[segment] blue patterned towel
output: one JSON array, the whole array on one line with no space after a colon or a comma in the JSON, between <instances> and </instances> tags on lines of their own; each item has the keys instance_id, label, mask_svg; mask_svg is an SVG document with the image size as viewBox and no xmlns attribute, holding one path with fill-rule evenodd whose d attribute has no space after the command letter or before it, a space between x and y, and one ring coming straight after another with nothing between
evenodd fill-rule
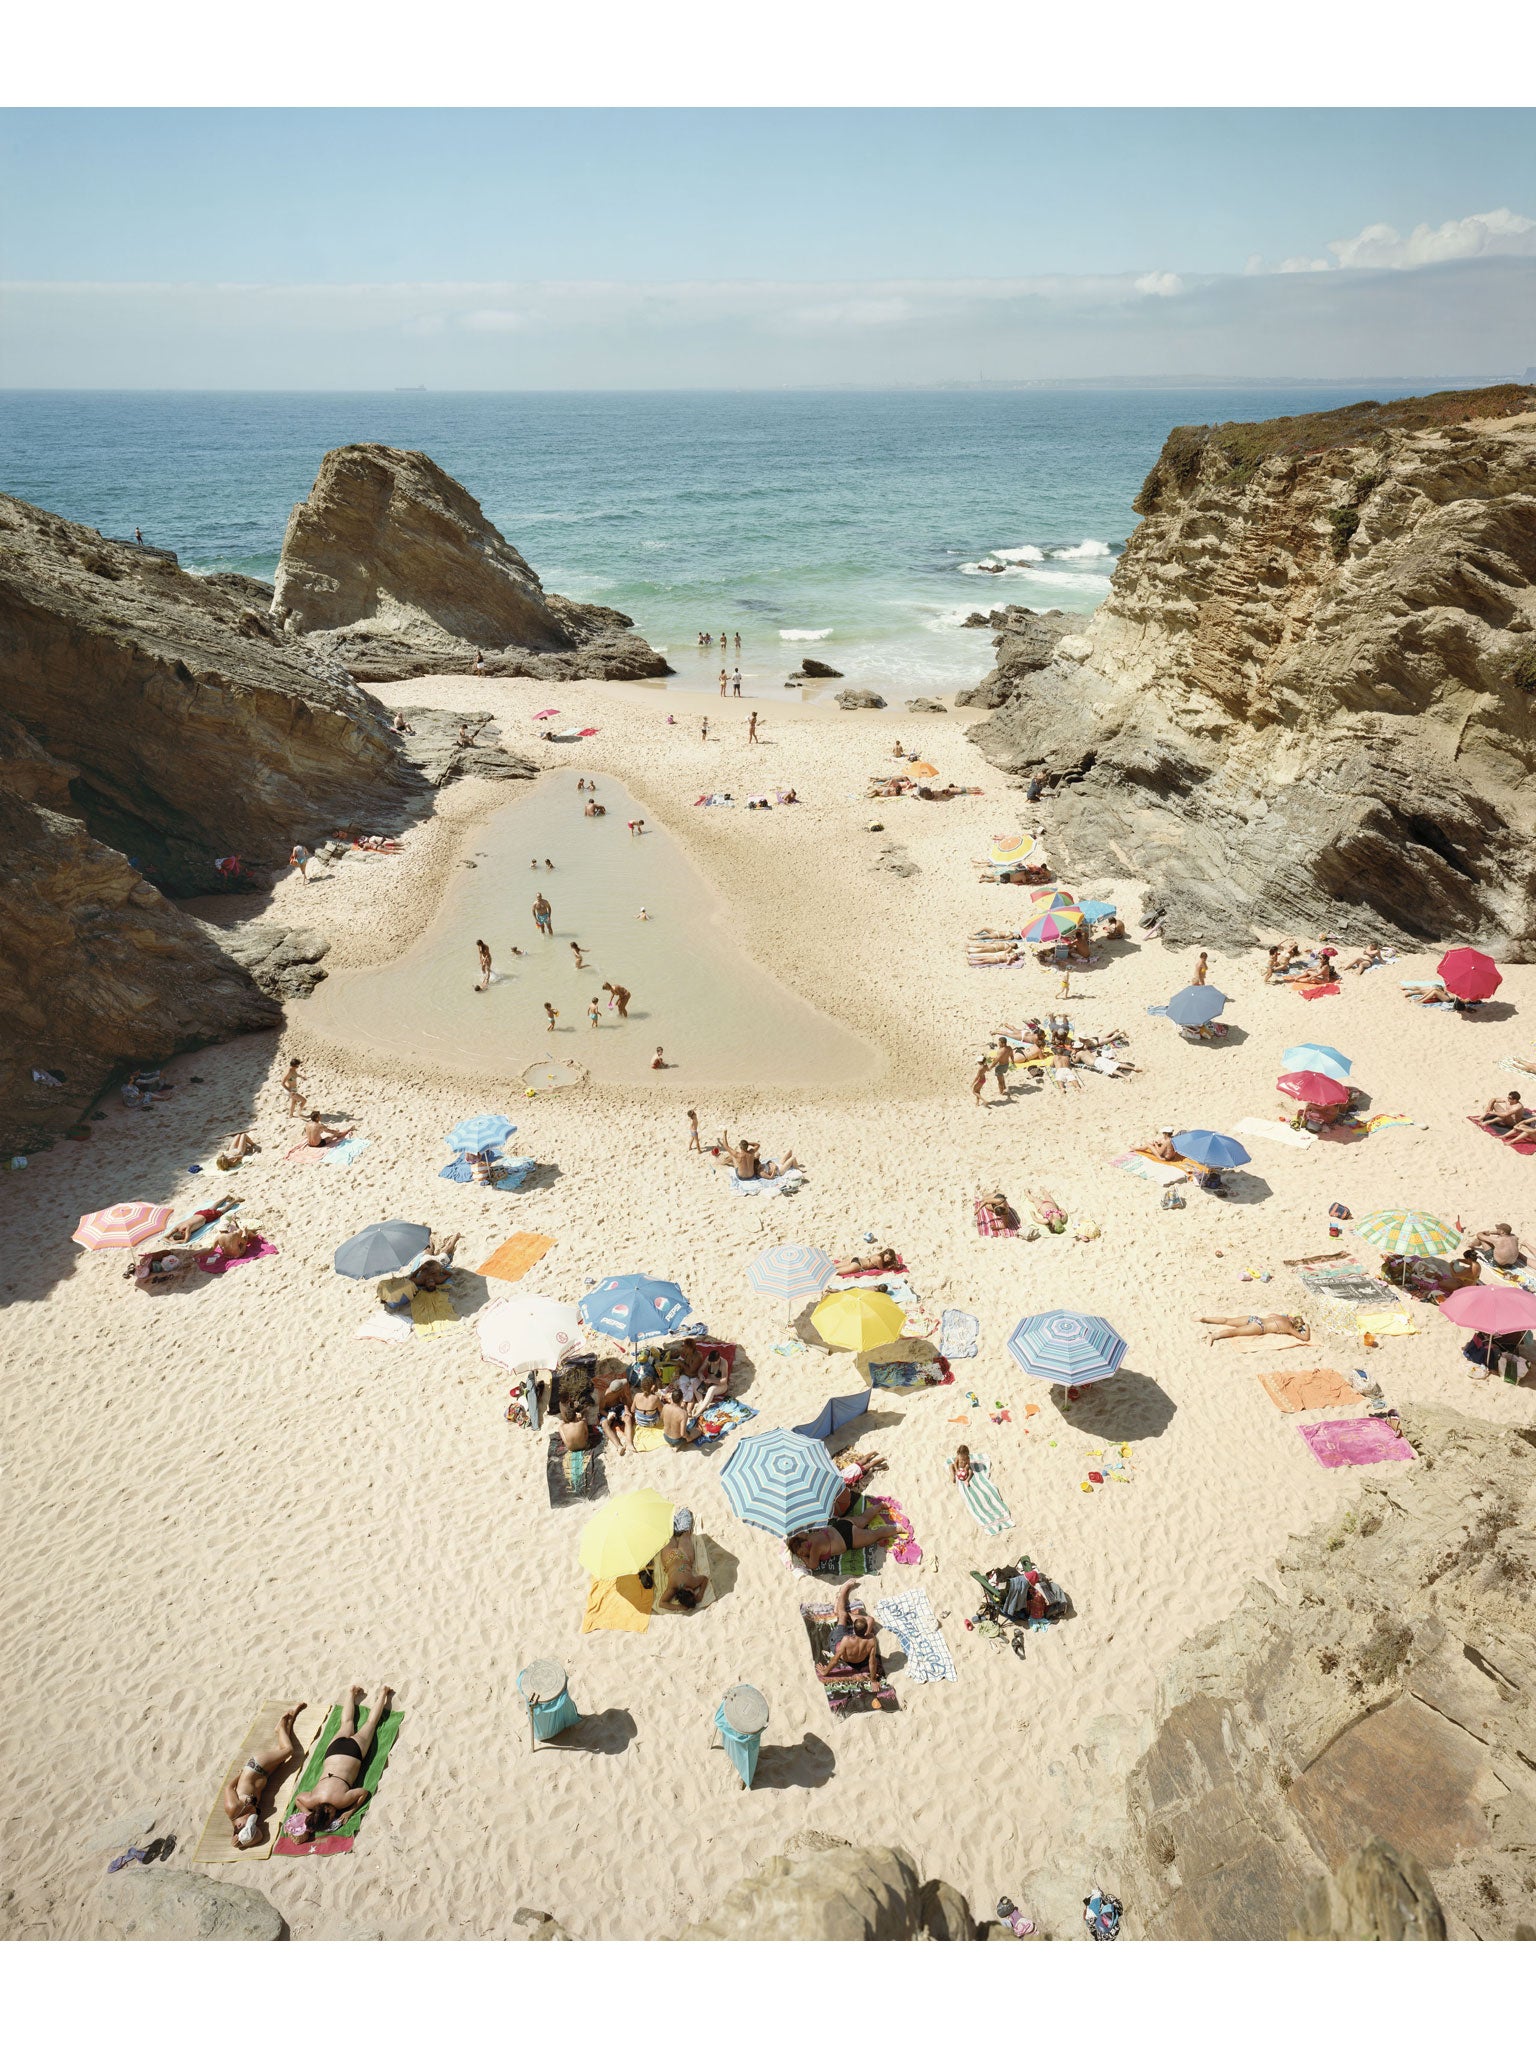
<instances>
[{"instance_id":1,"label":"blue patterned towel","mask_svg":"<svg viewBox=\"0 0 1536 2048\"><path fill-rule=\"evenodd\" d=\"M898 1637L907 1660L906 1676L919 1683L957 1680L957 1670L926 1591L914 1589L895 1596L881 1598L874 1607L877 1619Z\"/></svg>"},{"instance_id":2,"label":"blue patterned towel","mask_svg":"<svg viewBox=\"0 0 1536 2048\"><path fill-rule=\"evenodd\" d=\"M948 1359L971 1358L977 1356L978 1319L970 1313L947 1308L942 1315L940 1328L936 1340L936 1349Z\"/></svg>"}]
</instances>

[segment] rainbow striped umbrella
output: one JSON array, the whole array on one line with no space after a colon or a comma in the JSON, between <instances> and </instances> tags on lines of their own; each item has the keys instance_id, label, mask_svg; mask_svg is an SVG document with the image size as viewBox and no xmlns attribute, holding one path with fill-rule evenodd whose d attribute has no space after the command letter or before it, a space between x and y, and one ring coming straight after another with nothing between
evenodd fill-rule
<instances>
[{"instance_id":1,"label":"rainbow striped umbrella","mask_svg":"<svg viewBox=\"0 0 1536 2048\"><path fill-rule=\"evenodd\" d=\"M1023 832L993 834L987 855L988 860L994 865L1003 866L1017 865L1028 861L1038 843L1033 836Z\"/></svg>"},{"instance_id":2,"label":"rainbow striped umbrella","mask_svg":"<svg viewBox=\"0 0 1536 2048\"><path fill-rule=\"evenodd\" d=\"M1024 941L1032 944L1053 942L1064 938L1082 922L1082 912L1073 907L1048 911L1026 926L1021 935Z\"/></svg>"},{"instance_id":3,"label":"rainbow striped umbrella","mask_svg":"<svg viewBox=\"0 0 1536 2048\"><path fill-rule=\"evenodd\" d=\"M1056 888L1043 888L1031 891L1031 901L1038 913L1048 911L1077 907L1070 892Z\"/></svg>"},{"instance_id":4,"label":"rainbow striped umbrella","mask_svg":"<svg viewBox=\"0 0 1536 2048\"><path fill-rule=\"evenodd\" d=\"M771 1247L761 1253L748 1268L746 1277L754 1292L787 1302L820 1294L836 1274L835 1262L825 1253L815 1248L789 1244Z\"/></svg>"},{"instance_id":5,"label":"rainbow striped umbrella","mask_svg":"<svg viewBox=\"0 0 1536 2048\"><path fill-rule=\"evenodd\" d=\"M1456 1249L1460 1240L1460 1231L1426 1213L1400 1209L1386 1209L1370 1213L1356 1222L1356 1232L1363 1240L1390 1255L1409 1256L1439 1256Z\"/></svg>"},{"instance_id":6,"label":"rainbow striped umbrella","mask_svg":"<svg viewBox=\"0 0 1536 2048\"><path fill-rule=\"evenodd\" d=\"M117 1249L130 1248L165 1231L173 1214L172 1207L144 1202L118 1202L102 1210L83 1215L71 1239L89 1249Z\"/></svg>"}]
</instances>

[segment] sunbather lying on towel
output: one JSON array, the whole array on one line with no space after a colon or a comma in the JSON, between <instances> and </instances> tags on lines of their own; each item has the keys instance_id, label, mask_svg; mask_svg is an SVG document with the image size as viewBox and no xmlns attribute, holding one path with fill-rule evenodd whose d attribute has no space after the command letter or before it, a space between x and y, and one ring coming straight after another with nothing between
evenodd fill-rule
<instances>
[{"instance_id":1,"label":"sunbather lying on towel","mask_svg":"<svg viewBox=\"0 0 1536 2048\"><path fill-rule=\"evenodd\" d=\"M901 1257L893 1248L887 1247L875 1252L869 1252L837 1267L838 1277L852 1277L875 1271L902 1271Z\"/></svg>"},{"instance_id":2,"label":"sunbather lying on towel","mask_svg":"<svg viewBox=\"0 0 1536 2048\"><path fill-rule=\"evenodd\" d=\"M431 1292L450 1283L453 1255L462 1233L454 1233L440 1242L435 1235L430 1237L428 1250L407 1270L409 1278L417 1288Z\"/></svg>"},{"instance_id":3,"label":"sunbather lying on towel","mask_svg":"<svg viewBox=\"0 0 1536 2048\"><path fill-rule=\"evenodd\" d=\"M879 1626L869 1614L852 1615L851 1598L858 1581L851 1581L839 1587L836 1599L836 1615L831 1634L832 1662L817 1664L817 1674L822 1680L847 1675L865 1675L878 1683L882 1674L877 1635Z\"/></svg>"},{"instance_id":4,"label":"sunbather lying on towel","mask_svg":"<svg viewBox=\"0 0 1536 2048\"><path fill-rule=\"evenodd\" d=\"M1204 1324L1217 1326L1207 1340L1208 1344L1234 1337L1270 1334L1290 1336L1304 1343L1311 1341L1308 1325L1304 1317L1288 1314L1266 1313L1231 1316L1203 1317L1198 1319Z\"/></svg>"},{"instance_id":5,"label":"sunbather lying on towel","mask_svg":"<svg viewBox=\"0 0 1536 2048\"><path fill-rule=\"evenodd\" d=\"M788 1539L787 1546L791 1553L810 1569L814 1570L854 1549L861 1549L876 1539L875 1530L881 1518L877 1512L861 1516L836 1516L824 1527L801 1532Z\"/></svg>"},{"instance_id":6,"label":"sunbather lying on towel","mask_svg":"<svg viewBox=\"0 0 1536 2048\"><path fill-rule=\"evenodd\" d=\"M293 1761L300 1751L292 1727L305 1702L281 1714L273 1736L258 1746L230 1777L223 1789L222 1806L230 1821L233 1843L242 1848L254 1847L265 1838L266 1829L259 1812L272 1773Z\"/></svg>"},{"instance_id":7,"label":"sunbather lying on towel","mask_svg":"<svg viewBox=\"0 0 1536 2048\"><path fill-rule=\"evenodd\" d=\"M242 1258L255 1247L259 1240L259 1233L248 1228L232 1215L227 1215L221 1223L214 1239L213 1249L222 1255L228 1261Z\"/></svg>"},{"instance_id":8,"label":"sunbather lying on towel","mask_svg":"<svg viewBox=\"0 0 1536 2048\"><path fill-rule=\"evenodd\" d=\"M261 1148L252 1138L248 1130L230 1134L216 1157L216 1165L222 1170L231 1170L239 1165L246 1157L260 1152Z\"/></svg>"},{"instance_id":9,"label":"sunbather lying on towel","mask_svg":"<svg viewBox=\"0 0 1536 2048\"><path fill-rule=\"evenodd\" d=\"M221 1217L226 1211L238 1205L238 1198L231 1195L222 1196L213 1206L195 1211L192 1215L166 1232L167 1239L175 1242L184 1243L209 1222Z\"/></svg>"},{"instance_id":10,"label":"sunbather lying on towel","mask_svg":"<svg viewBox=\"0 0 1536 2048\"><path fill-rule=\"evenodd\" d=\"M357 1706L363 1695L363 1687L352 1686L342 1710L341 1731L327 1747L322 1774L312 1792L298 1794L294 1806L309 1816L311 1831L323 1831L363 1804L370 1794L356 1787L378 1730L393 1701L392 1687L383 1687L361 1730L357 1726Z\"/></svg>"},{"instance_id":11,"label":"sunbather lying on towel","mask_svg":"<svg viewBox=\"0 0 1536 2048\"><path fill-rule=\"evenodd\" d=\"M656 1607L687 1610L695 1608L709 1585L708 1577L698 1571L691 1511L680 1508L674 1512L674 1534L654 1559L650 1568L654 1581Z\"/></svg>"}]
</instances>

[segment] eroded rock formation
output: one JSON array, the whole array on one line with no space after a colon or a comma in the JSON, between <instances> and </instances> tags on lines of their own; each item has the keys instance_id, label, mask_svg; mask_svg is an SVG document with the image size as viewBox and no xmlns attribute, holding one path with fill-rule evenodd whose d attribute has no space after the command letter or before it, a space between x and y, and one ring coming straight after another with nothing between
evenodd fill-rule
<instances>
[{"instance_id":1,"label":"eroded rock formation","mask_svg":"<svg viewBox=\"0 0 1536 2048\"><path fill-rule=\"evenodd\" d=\"M770 1859L754 1876L731 1888L710 1920L685 1930L680 1939L711 1941L869 1941L972 1940L982 1935L963 1896L944 1880L924 1880L914 1859L901 1847L859 1848L825 1839L830 1846L810 1846Z\"/></svg>"},{"instance_id":2,"label":"eroded rock formation","mask_svg":"<svg viewBox=\"0 0 1536 2048\"><path fill-rule=\"evenodd\" d=\"M1168 938L1248 943L1255 929L1319 925L1426 945L1452 939L1485 944L1508 959L1536 956L1536 712L1536 388L1507 386L1261 423L1175 430L1136 503L1144 517L1117 566L1106 603L1043 664L998 638L999 666L971 699L1001 707L973 736L996 765L1062 777L1056 827L1082 868L1146 877L1166 909Z\"/></svg>"},{"instance_id":3,"label":"eroded rock formation","mask_svg":"<svg viewBox=\"0 0 1536 2048\"><path fill-rule=\"evenodd\" d=\"M991 627L997 659L993 671L976 686L956 694L956 707L994 709L1010 701L1021 679L1049 665L1062 638L1083 628L1084 618L1055 609L1042 613L1023 606L1011 605L987 614L973 613L965 622L966 626Z\"/></svg>"},{"instance_id":4,"label":"eroded rock formation","mask_svg":"<svg viewBox=\"0 0 1536 2048\"><path fill-rule=\"evenodd\" d=\"M485 673L556 680L592 676L632 679L671 673L666 661L630 630L634 622L616 610L547 594L533 568L485 517L477 500L423 453L359 443L327 452L307 500L293 508L286 531L272 604L272 618L284 635L304 637L365 682L468 669L482 654Z\"/></svg>"}]
</instances>

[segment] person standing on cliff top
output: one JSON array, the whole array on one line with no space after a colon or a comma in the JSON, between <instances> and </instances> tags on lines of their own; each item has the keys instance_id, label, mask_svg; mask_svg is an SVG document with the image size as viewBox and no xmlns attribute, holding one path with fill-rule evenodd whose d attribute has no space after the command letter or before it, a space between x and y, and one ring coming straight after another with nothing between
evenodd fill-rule
<instances>
[{"instance_id":1,"label":"person standing on cliff top","mask_svg":"<svg viewBox=\"0 0 1536 2048\"><path fill-rule=\"evenodd\" d=\"M135 545L144 546L142 531L137 525L134 530L134 535Z\"/></svg>"}]
</instances>

